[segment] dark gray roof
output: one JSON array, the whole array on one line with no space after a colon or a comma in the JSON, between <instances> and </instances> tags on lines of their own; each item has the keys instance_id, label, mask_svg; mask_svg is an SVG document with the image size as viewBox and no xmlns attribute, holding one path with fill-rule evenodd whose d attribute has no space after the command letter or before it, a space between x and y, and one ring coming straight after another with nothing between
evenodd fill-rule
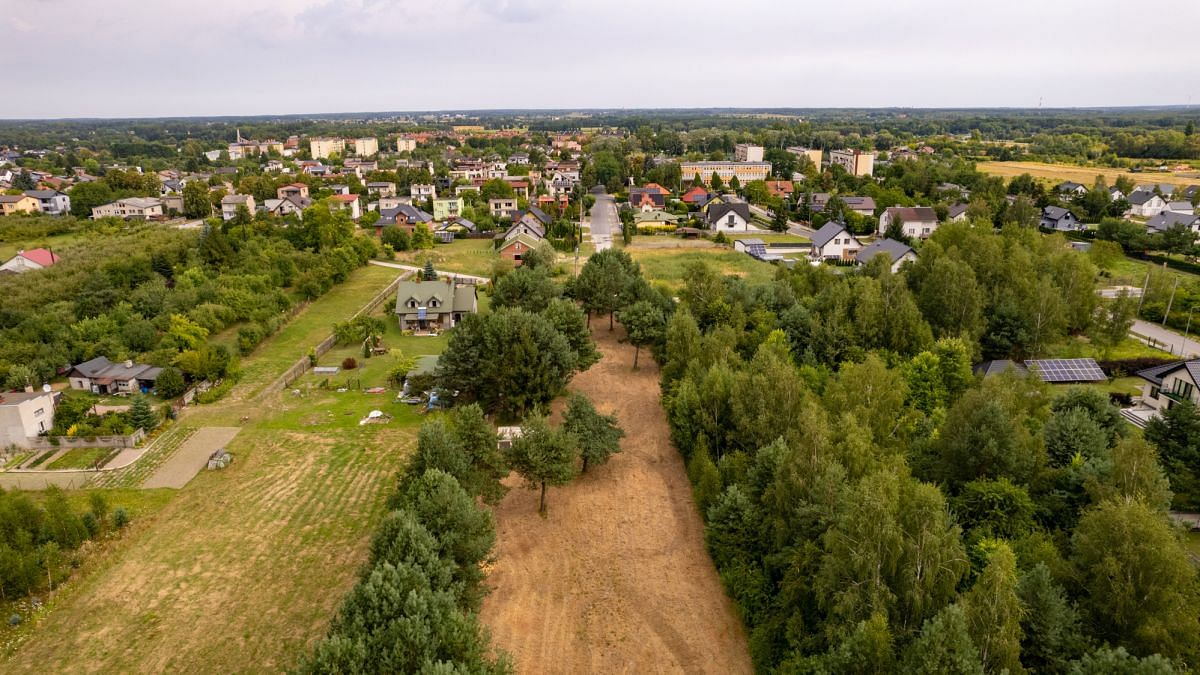
<instances>
[{"instance_id":1,"label":"dark gray roof","mask_svg":"<svg viewBox=\"0 0 1200 675\"><path fill-rule=\"evenodd\" d=\"M552 218L549 215L539 208L535 206L530 206L527 211L540 221L544 225L548 225L552 222Z\"/></svg>"},{"instance_id":2,"label":"dark gray roof","mask_svg":"<svg viewBox=\"0 0 1200 675\"><path fill-rule=\"evenodd\" d=\"M831 221L822 226L811 238L813 247L821 247L823 246L842 232L846 230L846 226L842 223L835 221Z\"/></svg>"},{"instance_id":3,"label":"dark gray roof","mask_svg":"<svg viewBox=\"0 0 1200 675\"><path fill-rule=\"evenodd\" d=\"M1148 219L1146 224L1148 229L1154 231L1164 231L1176 225L1183 225L1187 227L1191 227L1198 221L1200 221L1200 217L1192 215L1169 211L1165 211Z\"/></svg>"},{"instance_id":4,"label":"dark gray roof","mask_svg":"<svg viewBox=\"0 0 1200 675\"><path fill-rule=\"evenodd\" d=\"M1073 219L1074 215L1067 209L1056 206L1048 206L1043 209L1043 219L1058 221L1070 215Z\"/></svg>"},{"instance_id":5,"label":"dark gray roof","mask_svg":"<svg viewBox=\"0 0 1200 675\"><path fill-rule=\"evenodd\" d=\"M947 213L948 218L954 218L965 213L968 208L968 204L960 202L948 206Z\"/></svg>"},{"instance_id":6,"label":"dark gray roof","mask_svg":"<svg viewBox=\"0 0 1200 675\"><path fill-rule=\"evenodd\" d=\"M432 216L420 209L409 204L400 204L392 209L380 209L381 218L377 222L384 225L402 222L406 224L427 223L432 221Z\"/></svg>"},{"instance_id":7,"label":"dark gray roof","mask_svg":"<svg viewBox=\"0 0 1200 675\"><path fill-rule=\"evenodd\" d=\"M1186 368L1194 382L1200 383L1200 359L1194 359L1189 361L1177 361L1145 369L1137 372L1138 376L1156 385L1161 385L1164 376L1181 368Z\"/></svg>"},{"instance_id":8,"label":"dark gray roof","mask_svg":"<svg viewBox=\"0 0 1200 675\"><path fill-rule=\"evenodd\" d=\"M1154 198L1160 196L1151 191L1138 190L1129 195L1127 199L1131 204L1140 206L1143 205Z\"/></svg>"},{"instance_id":9,"label":"dark gray roof","mask_svg":"<svg viewBox=\"0 0 1200 675\"><path fill-rule=\"evenodd\" d=\"M38 199L50 199L58 195L65 194L55 190L25 190L24 195Z\"/></svg>"},{"instance_id":10,"label":"dark gray roof","mask_svg":"<svg viewBox=\"0 0 1200 675\"><path fill-rule=\"evenodd\" d=\"M885 238L874 241L856 254L856 261L864 264L869 262L881 253L887 253L893 263L897 262L907 253L916 251L911 246L889 238Z\"/></svg>"},{"instance_id":11,"label":"dark gray roof","mask_svg":"<svg viewBox=\"0 0 1200 675\"><path fill-rule=\"evenodd\" d=\"M711 224L719 221L727 214L731 212L735 213L745 220L747 223L751 221L751 214L749 204L745 203L719 203L708 208L707 215L707 222Z\"/></svg>"},{"instance_id":12,"label":"dark gray roof","mask_svg":"<svg viewBox=\"0 0 1200 675\"><path fill-rule=\"evenodd\" d=\"M1058 192L1077 191L1079 188L1083 188L1086 192L1087 187L1078 183L1070 181L1066 181L1058 185L1056 189Z\"/></svg>"}]
</instances>

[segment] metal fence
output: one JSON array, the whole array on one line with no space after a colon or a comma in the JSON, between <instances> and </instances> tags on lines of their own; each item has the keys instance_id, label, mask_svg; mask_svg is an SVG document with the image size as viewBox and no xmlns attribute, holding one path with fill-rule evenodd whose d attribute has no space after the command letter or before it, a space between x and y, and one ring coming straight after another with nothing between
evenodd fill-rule
<instances>
[{"instance_id":1,"label":"metal fence","mask_svg":"<svg viewBox=\"0 0 1200 675\"><path fill-rule=\"evenodd\" d=\"M65 436L28 438L26 444L26 448L38 450L60 448L134 448L146 437L145 431L140 428L130 435L117 435L86 437Z\"/></svg>"}]
</instances>

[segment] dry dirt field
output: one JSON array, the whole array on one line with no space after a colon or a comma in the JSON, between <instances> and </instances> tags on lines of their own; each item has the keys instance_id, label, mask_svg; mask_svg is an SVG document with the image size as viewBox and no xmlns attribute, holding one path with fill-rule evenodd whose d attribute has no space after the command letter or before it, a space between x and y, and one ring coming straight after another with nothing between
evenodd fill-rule
<instances>
[{"instance_id":1,"label":"dry dirt field","mask_svg":"<svg viewBox=\"0 0 1200 675\"><path fill-rule=\"evenodd\" d=\"M145 481L143 488L182 488L198 473L206 467L209 457L215 452L229 443L240 432L240 427L204 427L188 438L176 452Z\"/></svg>"},{"instance_id":2,"label":"dry dirt field","mask_svg":"<svg viewBox=\"0 0 1200 675\"><path fill-rule=\"evenodd\" d=\"M1028 173L1034 177L1054 182L1071 181L1083 184L1089 187L1093 184L1097 175L1104 175L1108 184L1113 185L1118 177L1124 175L1138 184L1159 183L1170 183L1178 185L1200 184L1200 177L1185 174L1148 172L1132 173L1117 169L1097 167L1086 167L1062 164L1052 164L1036 162L989 162L977 162L976 168L983 173L1009 178Z\"/></svg>"},{"instance_id":3,"label":"dry dirt field","mask_svg":"<svg viewBox=\"0 0 1200 675\"><path fill-rule=\"evenodd\" d=\"M658 367L644 354L638 371L632 371L633 347L617 343L622 329L609 333L606 321L593 321L594 334L605 358L575 379L571 388L589 395L602 413L616 414L628 434L622 443L623 452L564 487L548 490L548 517L537 514L537 491L521 488L514 476L509 479L513 488L496 510L498 559L488 578L492 591L483 604L482 618L492 631L495 644L511 653L519 673L751 673L745 633L703 544L703 523L695 507L683 461L670 443L666 418L659 402Z\"/></svg>"}]
</instances>

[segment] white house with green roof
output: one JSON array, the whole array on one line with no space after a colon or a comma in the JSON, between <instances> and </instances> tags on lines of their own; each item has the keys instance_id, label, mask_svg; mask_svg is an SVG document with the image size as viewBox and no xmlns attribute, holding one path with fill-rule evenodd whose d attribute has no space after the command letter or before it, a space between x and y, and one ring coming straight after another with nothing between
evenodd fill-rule
<instances>
[{"instance_id":1,"label":"white house with green roof","mask_svg":"<svg viewBox=\"0 0 1200 675\"><path fill-rule=\"evenodd\" d=\"M467 314L477 313L478 305L476 286L469 284L456 284L452 278L448 278L432 281L403 281L398 288L395 309L401 330L447 330L453 327Z\"/></svg>"}]
</instances>

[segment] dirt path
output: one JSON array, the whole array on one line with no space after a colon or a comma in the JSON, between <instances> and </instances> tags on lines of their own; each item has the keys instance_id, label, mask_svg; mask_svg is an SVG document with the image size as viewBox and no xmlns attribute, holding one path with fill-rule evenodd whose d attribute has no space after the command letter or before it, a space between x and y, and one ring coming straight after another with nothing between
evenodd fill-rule
<instances>
[{"instance_id":1,"label":"dirt path","mask_svg":"<svg viewBox=\"0 0 1200 675\"><path fill-rule=\"evenodd\" d=\"M240 427L205 427L197 430L166 462L147 478L142 487L147 489L165 487L181 489L200 471L204 469L210 456L219 449L226 446L240 431Z\"/></svg>"},{"instance_id":2,"label":"dirt path","mask_svg":"<svg viewBox=\"0 0 1200 675\"><path fill-rule=\"evenodd\" d=\"M658 369L644 353L639 371L632 371L633 348L616 342L621 330L609 334L606 320L592 322L604 359L574 381L572 389L588 394L602 413L616 413L627 433L621 453L564 488L552 488L548 494L548 518L537 515L537 492L516 486L497 508L497 562L488 579L493 590L483 604L482 618L492 631L495 643L512 654L519 673L646 672L751 673L744 630L722 586L703 544L703 525L694 503L682 459L670 443L667 423L659 399Z\"/></svg>"}]
</instances>

